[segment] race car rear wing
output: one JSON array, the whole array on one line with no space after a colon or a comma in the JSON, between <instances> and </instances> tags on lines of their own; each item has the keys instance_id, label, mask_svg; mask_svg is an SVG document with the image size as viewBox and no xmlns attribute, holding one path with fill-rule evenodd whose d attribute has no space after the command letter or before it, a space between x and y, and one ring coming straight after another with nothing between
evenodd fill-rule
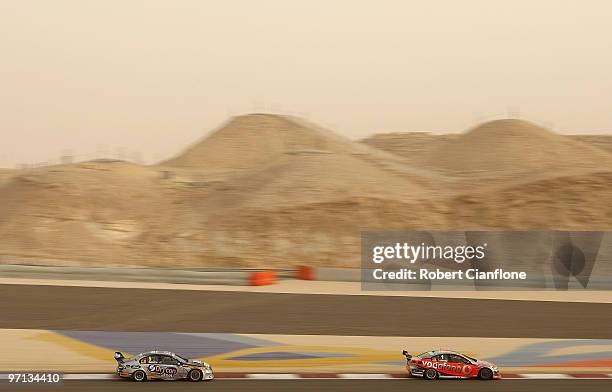
<instances>
[{"instance_id":1,"label":"race car rear wing","mask_svg":"<svg viewBox=\"0 0 612 392\"><path fill-rule=\"evenodd\" d=\"M123 363L125 358L123 354L120 352L115 352L114 356L115 360L119 363Z\"/></svg>"},{"instance_id":2,"label":"race car rear wing","mask_svg":"<svg viewBox=\"0 0 612 392\"><path fill-rule=\"evenodd\" d=\"M411 361L412 355L405 350L403 350L402 353L406 358L406 359L409 363L410 359Z\"/></svg>"}]
</instances>

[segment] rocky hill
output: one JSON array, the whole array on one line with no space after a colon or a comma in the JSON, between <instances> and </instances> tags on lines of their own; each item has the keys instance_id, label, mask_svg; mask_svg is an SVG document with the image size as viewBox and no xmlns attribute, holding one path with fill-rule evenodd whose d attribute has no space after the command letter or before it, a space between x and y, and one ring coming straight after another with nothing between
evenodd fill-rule
<instances>
[{"instance_id":1,"label":"rocky hill","mask_svg":"<svg viewBox=\"0 0 612 392\"><path fill-rule=\"evenodd\" d=\"M257 267L287 267L298 264L358 266L362 230L380 229L551 228L593 229L612 228L612 155L584 140L562 136L526 121L506 120L486 123L459 135L444 137L411 133L402 144L403 134L371 138L360 144L298 118L264 114L238 116L170 160L148 167L120 161L97 161L0 172L0 262L53 264Z\"/></svg>"}]
</instances>

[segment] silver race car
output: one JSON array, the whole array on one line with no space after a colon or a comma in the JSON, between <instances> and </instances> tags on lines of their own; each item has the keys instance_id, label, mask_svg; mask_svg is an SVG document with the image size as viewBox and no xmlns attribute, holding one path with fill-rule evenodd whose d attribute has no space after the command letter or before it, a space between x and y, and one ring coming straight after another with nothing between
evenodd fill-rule
<instances>
[{"instance_id":1,"label":"silver race car","mask_svg":"<svg viewBox=\"0 0 612 392\"><path fill-rule=\"evenodd\" d=\"M205 381L214 379L213 370L209 364L201 361L186 359L174 353L166 351L148 351L127 359L121 352L116 352L114 356L118 364L116 372L119 377L128 378L140 382L153 379L172 380L187 379L194 382L205 380Z\"/></svg>"}]
</instances>

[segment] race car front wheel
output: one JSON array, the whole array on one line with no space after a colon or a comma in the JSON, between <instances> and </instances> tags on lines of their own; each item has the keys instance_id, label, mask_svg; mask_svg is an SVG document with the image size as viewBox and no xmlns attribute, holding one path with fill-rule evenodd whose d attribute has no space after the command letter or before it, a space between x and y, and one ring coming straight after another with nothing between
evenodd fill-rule
<instances>
[{"instance_id":1,"label":"race car front wheel","mask_svg":"<svg viewBox=\"0 0 612 392\"><path fill-rule=\"evenodd\" d=\"M196 382L201 380L203 376L201 371L196 369L192 369L188 374L188 379L193 382Z\"/></svg>"},{"instance_id":2,"label":"race car front wheel","mask_svg":"<svg viewBox=\"0 0 612 392\"><path fill-rule=\"evenodd\" d=\"M436 379L438 376L438 374L436 370L430 368L425 371L423 375L424 379L431 380Z\"/></svg>"},{"instance_id":3,"label":"race car front wheel","mask_svg":"<svg viewBox=\"0 0 612 392\"><path fill-rule=\"evenodd\" d=\"M137 370L132 374L132 378L134 381L141 382L146 381L146 376L145 372L141 370Z\"/></svg>"},{"instance_id":4,"label":"race car front wheel","mask_svg":"<svg viewBox=\"0 0 612 392\"><path fill-rule=\"evenodd\" d=\"M485 380L490 380L493 378L493 374L492 370L487 368L482 368L484 369L481 369L478 375L480 379Z\"/></svg>"}]
</instances>

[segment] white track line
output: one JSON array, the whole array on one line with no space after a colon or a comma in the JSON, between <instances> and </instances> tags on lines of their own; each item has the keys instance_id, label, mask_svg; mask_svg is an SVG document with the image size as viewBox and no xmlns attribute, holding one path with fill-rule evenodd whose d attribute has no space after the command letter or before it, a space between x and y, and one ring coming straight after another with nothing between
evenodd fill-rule
<instances>
[{"instance_id":1,"label":"white track line","mask_svg":"<svg viewBox=\"0 0 612 392\"><path fill-rule=\"evenodd\" d=\"M301 377L297 374L277 374L271 373L273 374L247 374L247 378L250 379L277 379L281 380L294 379L298 379Z\"/></svg>"},{"instance_id":2,"label":"white track line","mask_svg":"<svg viewBox=\"0 0 612 392\"><path fill-rule=\"evenodd\" d=\"M349 379L390 379L394 378L391 375L387 374L338 374L338 378Z\"/></svg>"},{"instance_id":3,"label":"white track line","mask_svg":"<svg viewBox=\"0 0 612 392\"><path fill-rule=\"evenodd\" d=\"M63 377L64 380L94 380L109 379L113 379L117 378L117 376L113 374L64 374Z\"/></svg>"},{"instance_id":4,"label":"white track line","mask_svg":"<svg viewBox=\"0 0 612 392\"><path fill-rule=\"evenodd\" d=\"M575 378L567 374L549 374L543 373L541 374L521 374L522 377L526 379L573 379ZM503 378L503 373L502 376Z\"/></svg>"}]
</instances>

